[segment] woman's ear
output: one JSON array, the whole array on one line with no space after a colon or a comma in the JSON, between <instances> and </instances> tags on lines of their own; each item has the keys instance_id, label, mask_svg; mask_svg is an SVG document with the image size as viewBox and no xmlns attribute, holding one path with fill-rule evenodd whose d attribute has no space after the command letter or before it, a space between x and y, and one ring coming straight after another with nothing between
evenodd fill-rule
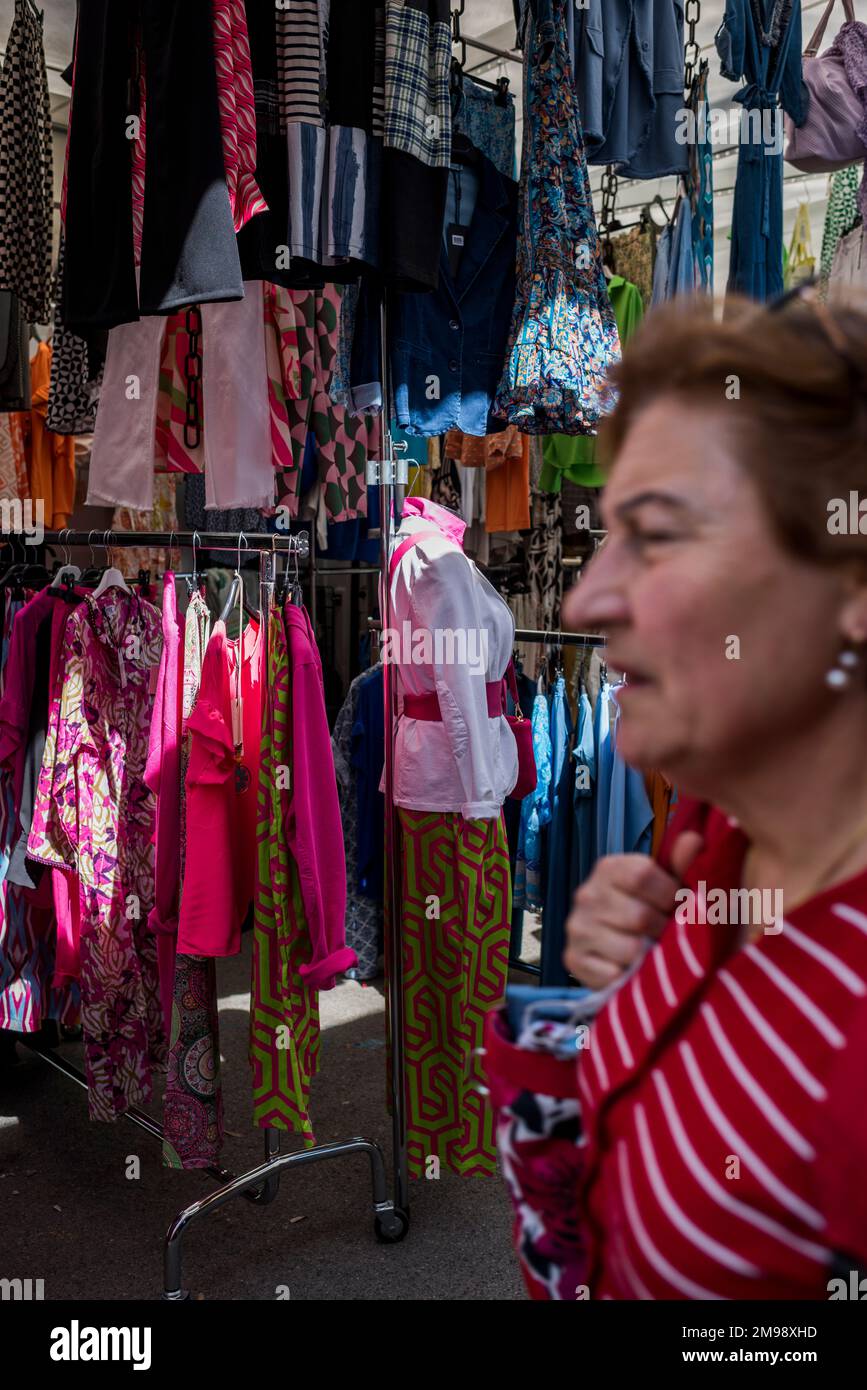
<instances>
[{"instance_id":1,"label":"woman's ear","mask_svg":"<svg viewBox=\"0 0 867 1390\"><path fill-rule=\"evenodd\" d=\"M859 561L851 570L847 580L845 597L840 617L840 630L843 637L856 646L867 643L867 565L862 565Z\"/></svg>"}]
</instances>

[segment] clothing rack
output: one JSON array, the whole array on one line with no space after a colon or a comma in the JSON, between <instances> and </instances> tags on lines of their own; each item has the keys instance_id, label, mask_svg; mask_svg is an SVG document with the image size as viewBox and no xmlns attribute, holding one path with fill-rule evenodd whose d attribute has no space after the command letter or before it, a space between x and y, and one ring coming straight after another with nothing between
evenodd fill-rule
<instances>
[{"instance_id":1,"label":"clothing rack","mask_svg":"<svg viewBox=\"0 0 867 1390\"><path fill-rule=\"evenodd\" d=\"M289 1169L356 1154L366 1155L370 1165L374 1227L377 1237L388 1244L402 1238L407 1224L389 1197L383 1153L375 1141L359 1137L280 1154L280 1130L264 1129L264 1161L238 1176L219 1166L202 1170L220 1184L213 1192L181 1209L170 1224L164 1242L164 1301L186 1301L191 1296L182 1286L182 1240L190 1225L240 1195L258 1206L270 1205L278 1196L281 1173ZM40 541L25 542L38 547L57 544L62 546L108 544L116 548L189 546L236 550L245 534L182 532L89 532L65 530L45 532ZM300 553L305 535L257 537L246 548L259 557L260 610L264 617L270 612L275 586L275 559L278 554ZM65 1076L87 1089L85 1073L46 1049L27 1042L23 1034L19 1041ZM164 1128L136 1107L125 1112L125 1117L162 1142ZM267 621L262 624L263 658L267 672L268 646ZM8 535L1 538L7 544L14 538Z\"/></svg>"},{"instance_id":2,"label":"clothing rack","mask_svg":"<svg viewBox=\"0 0 867 1390\"><path fill-rule=\"evenodd\" d=\"M118 532L111 529L93 528L88 531L65 529L54 531L45 530L40 541L29 541L26 533L15 532L7 533L0 538L5 543L16 540L28 545L95 546L174 548L235 549L246 540L248 550L291 554L295 541L310 541L306 536L236 532L162 531ZM306 553L303 543L299 547L299 553ZM253 544L267 539L268 545Z\"/></svg>"},{"instance_id":3,"label":"clothing rack","mask_svg":"<svg viewBox=\"0 0 867 1390\"><path fill-rule=\"evenodd\" d=\"M539 631L517 629L515 633L515 641L552 646L576 646L588 648L603 648L607 646L607 639L598 634L594 635L577 634L555 630Z\"/></svg>"},{"instance_id":4,"label":"clothing rack","mask_svg":"<svg viewBox=\"0 0 867 1390\"><path fill-rule=\"evenodd\" d=\"M523 65L523 56L520 51L510 52L493 46L482 40L465 36L462 31L461 22L466 6L466 0L460 0L459 6L451 11L452 45L461 45L461 56L460 65L462 69L466 69L466 48L471 47L501 59Z\"/></svg>"},{"instance_id":5,"label":"clothing rack","mask_svg":"<svg viewBox=\"0 0 867 1390\"><path fill-rule=\"evenodd\" d=\"M0 544L9 544L15 541L28 547L48 546L101 548L114 547L130 547L206 550L222 550L286 556L295 555L307 559L310 579L310 614L315 633L318 613L317 588L319 569L316 563L315 545L311 548L311 523L301 522L299 531L290 534L268 533L176 531L162 531L119 533L110 529L94 528L88 531L66 529L42 532L40 541L28 539L28 533L12 532L0 536Z\"/></svg>"},{"instance_id":6,"label":"clothing rack","mask_svg":"<svg viewBox=\"0 0 867 1390\"><path fill-rule=\"evenodd\" d=\"M465 36L461 34L459 39L468 46L486 53L503 60L523 66L524 60L520 51L509 51L497 48L477 39ZM472 69L467 75L472 75ZM486 64L480 64L480 68Z\"/></svg>"}]
</instances>

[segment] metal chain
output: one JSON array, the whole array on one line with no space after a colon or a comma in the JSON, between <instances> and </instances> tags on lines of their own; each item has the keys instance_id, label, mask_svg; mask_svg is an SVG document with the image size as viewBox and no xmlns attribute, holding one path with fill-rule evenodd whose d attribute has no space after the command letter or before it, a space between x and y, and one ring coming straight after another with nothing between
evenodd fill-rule
<instances>
[{"instance_id":1,"label":"metal chain","mask_svg":"<svg viewBox=\"0 0 867 1390\"><path fill-rule=\"evenodd\" d=\"M685 90L687 94L691 92L697 73L701 57L701 50L697 36L697 27L701 18L701 7L700 0L686 0L685 13L685 20L687 27L687 36L685 46Z\"/></svg>"},{"instance_id":2,"label":"metal chain","mask_svg":"<svg viewBox=\"0 0 867 1390\"><path fill-rule=\"evenodd\" d=\"M606 233L614 219L615 207L619 185L619 181L612 165L607 165L601 178L601 210L598 225L599 233Z\"/></svg>"},{"instance_id":3,"label":"metal chain","mask_svg":"<svg viewBox=\"0 0 867 1390\"><path fill-rule=\"evenodd\" d=\"M186 394L184 436L185 447L192 450L198 448L201 440L200 389L202 370L202 358L200 344L202 326L200 310L197 306L190 306L186 312L186 327L188 335L188 349L185 361Z\"/></svg>"}]
</instances>

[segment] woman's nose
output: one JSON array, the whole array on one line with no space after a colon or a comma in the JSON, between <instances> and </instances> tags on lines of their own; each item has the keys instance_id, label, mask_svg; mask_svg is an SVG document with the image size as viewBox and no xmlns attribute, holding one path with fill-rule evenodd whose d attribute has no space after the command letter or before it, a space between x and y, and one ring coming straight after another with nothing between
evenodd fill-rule
<instances>
[{"instance_id":1,"label":"woman's nose","mask_svg":"<svg viewBox=\"0 0 867 1390\"><path fill-rule=\"evenodd\" d=\"M622 582L622 568L618 563L615 546L609 540L581 572L581 577L564 598L562 618L564 627L575 631L600 630L628 621L628 605Z\"/></svg>"}]
</instances>

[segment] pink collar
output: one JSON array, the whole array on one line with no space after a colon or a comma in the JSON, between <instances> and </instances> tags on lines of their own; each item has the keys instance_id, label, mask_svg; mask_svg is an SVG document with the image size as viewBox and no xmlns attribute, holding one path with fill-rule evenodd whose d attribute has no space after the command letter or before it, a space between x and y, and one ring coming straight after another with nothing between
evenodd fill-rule
<instances>
[{"instance_id":1,"label":"pink collar","mask_svg":"<svg viewBox=\"0 0 867 1390\"><path fill-rule=\"evenodd\" d=\"M461 518L451 511L428 499L417 497L409 497L403 503L403 517L417 517L430 522L435 526L449 539L462 548L466 524Z\"/></svg>"}]
</instances>

